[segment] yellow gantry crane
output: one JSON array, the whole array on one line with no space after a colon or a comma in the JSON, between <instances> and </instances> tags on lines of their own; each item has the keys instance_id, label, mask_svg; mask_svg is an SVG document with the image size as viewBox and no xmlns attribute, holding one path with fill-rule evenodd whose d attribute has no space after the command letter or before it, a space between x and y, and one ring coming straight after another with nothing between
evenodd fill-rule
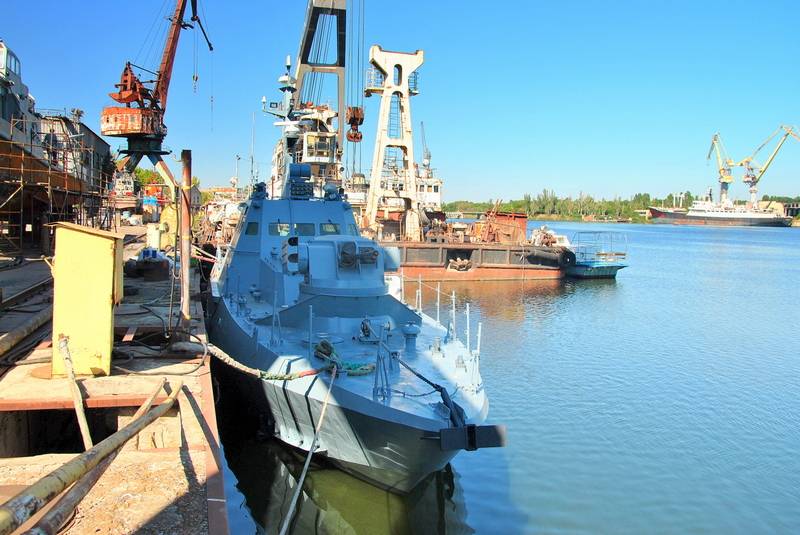
<instances>
[{"instance_id":1,"label":"yellow gantry crane","mask_svg":"<svg viewBox=\"0 0 800 535\"><path fill-rule=\"evenodd\" d=\"M729 158L723 144L721 137L719 133L715 133L712 138L711 146L708 151L707 160L710 160L712 153L716 153L717 165L719 174L720 190L720 203L725 204L728 199L728 190L730 185L733 181L733 177L731 171L731 167L736 165L733 160Z\"/></svg>"},{"instance_id":2,"label":"yellow gantry crane","mask_svg":"<svg viewBox=\"0 0 800 535\"><path fill-rule=\"evenodd\" d=\"M743 182L749 186L751 205L756 206L758 202L757 194L758 190L758 184L772 163L788 137L793 136L800 141L800 137L795 133L793 128L785 125L781 125L760 145L757 147L753 153L736 164L746 169L743 178ZM756 155L780 134L780 139L763 165L759 165L755 159Z\"/></svg>"}]
</instances>

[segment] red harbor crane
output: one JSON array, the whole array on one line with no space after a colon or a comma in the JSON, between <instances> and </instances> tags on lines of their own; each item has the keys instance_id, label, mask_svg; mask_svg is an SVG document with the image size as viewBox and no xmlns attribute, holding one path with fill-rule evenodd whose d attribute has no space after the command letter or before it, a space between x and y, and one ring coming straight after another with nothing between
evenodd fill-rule
<instances>
[{"instance_id":1,"label":"red harbor crane","mask_svg":"<svg viewBox=\"0 0 800 535\"><path fill-rule=\"evenodd\" d=\"M161 157L169 152L161 147L167 131L164 121L169 87L180 34L182 29L194 28L194 23L200 28L210 51L214 49L197 14L197 0L191 0L192 15L191 22L183 21L187 0L178 0L172 17L158 71L154 73L156 79L142 82L134 71L134 68L144 69L127 62L121 76L120 83L116 84L117 91L109 94L112 99L124 106L112 106L104 108L101 115L101 133L106 136L127 138L127 148L120 152L126 156L117 164L119 169L132 173L143 157L147 156L164 179L170 183L175 183L171 173Z\"/></svg>"}]
</instances>

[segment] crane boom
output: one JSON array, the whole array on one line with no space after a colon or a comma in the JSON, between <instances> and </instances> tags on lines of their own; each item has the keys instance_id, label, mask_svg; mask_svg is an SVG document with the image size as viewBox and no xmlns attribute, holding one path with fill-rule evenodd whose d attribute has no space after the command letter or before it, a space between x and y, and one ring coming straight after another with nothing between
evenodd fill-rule
<instances>
[{"instance_id":1,"label":"crane boom","mask_svg":"<svg viewBox=\"0 0 800 535\"><path fill-rule=\"evenodd\" d=\"M160 106L163 112L166 110L168 92L181 29L188 28L192 28L191 24L184 23L183 18L186 6L186 0L179 0L176 5L176 9L165 45L158 73L158 77L154 91L154 99ZM197 14L197 0L191 0L192 15L191 21L197 24L201 30L210 52L213 48L200 19Z\"/></svg>"},{"instance_id":2,"label":"crane boom","mask_svg":"<svg viewBox=\"0 0 800 535\"><path fill-rule=\"evenodd\" d=\"M156 84L153 93L153 105L158 107L164 112L166 108L168 92L178 44L180 33L184 26L183 19L186 6L186 0L179 0L176 4L176 9L171 22L161 60L158 72ZM196 4L193 0L193 8Z\"/></svg>"},{"instance_id":3,"label":"crane boom","mask_svg":"<svg viewBox=\"0 0 800 535\"><path fill-rule=\"evenodd\" d=\"M169 87L181 30L185 28L192 28L193 24L182 21L188 0L177 0L164 47L154 86L152 90L141 81L133 70L134 66L128 61L125 66L120 81L116 86L117 91L109 94L112 99L125 106L110 106L103 109L101 115L101 133L106 136L123 137L127 139L127 148L120 152L127 156L118 164L118 169L132 173L143 157L147 156L165 180L175 182L160 156L169 152L163 150L162 144L167 132L164 120ZM197 0L191 0L192 12L191 20L199 25L210 51L213 48L197 15Z\"/></svg>"},{"instance_id":4,"label":"crane boom","mask_svg":"<svg viewBox=\"0 0 800 535\"><path fill-rule=\"evenodd\" d=\"M427 144L424 126L424 122L421 122L420 125L421 139L423 150L423 158L422 163L424 168L429 169L431 161L431 153Z\"/></svg>"},{"instance_id":5,"label":"crane boom","mask_svg":"<svg viewBox=\"0 0 800 535\"><path fill-rule=\"evenodd\" d=\"M784 125L782 128L793 137L799 141L800 141L800 135L799 135L795 132L793 127L789 127Z\"/></svg>"},{"instance_id":6,"label":"crane boom","mask_svg":"<svg viewBox=\"0 0 800 535\"><path fill-rule=\"evenodd\" d=\"M751 155L740 161L737 165L745 167L745 173L743 177L743 182L749 186L749 191L751 195L751 203L754 207L757 203L758 185L763 176L790 135L797 137L792 128L787 126L781 125L760 145L755 149ZM780 139L763 166L758 166L755 160L755 155L783 131L784 132Z\"/></svg>"},{"instance_id":7,"label":"crane boom","mask_svg":"<svg viewBox=\"0 0 800 535\"><path fill-rule=\"evenodd\" d=\"M782 137L774 149L765 163L759 171L753 184L754 185L758 184L761 179L773 161L775 157L785 142L788 137L794 133L790 128Z\"/></svg>"}]
</instances>

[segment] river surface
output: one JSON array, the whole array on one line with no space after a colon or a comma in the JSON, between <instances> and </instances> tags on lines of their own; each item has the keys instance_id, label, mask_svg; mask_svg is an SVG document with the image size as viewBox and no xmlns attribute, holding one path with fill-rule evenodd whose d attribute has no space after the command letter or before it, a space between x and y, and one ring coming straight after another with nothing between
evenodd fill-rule
<instances>
[{"instance_id":1,"label":"river surface","mask_svg":"<svg viewBox=\"0 0 800 535\"><path fill-rule=\"evenodd\" d=\"M569 235L578 230L613 230L627 233L630 266L619 273L617 281L495 282L442 286L457 291L459 331L464 327L464 303L470 301L473 342L478 323L482 323L481 369L490 400L489 420L508 426L508 447L460 453L446 471L431 475L410 496L400 497L380 491L332 468L315 467L306 483L293 533L742 533L800 533L800 229L675 227L667 225L616 225L552 223L551 228ZM277 533L303 461L277 443L235 432L235 425L222 425L232 533ZM424 292L428 313L435 313L435 294ZM235 421L224 405L219 418Z\"/></svg>"}]
</instances>

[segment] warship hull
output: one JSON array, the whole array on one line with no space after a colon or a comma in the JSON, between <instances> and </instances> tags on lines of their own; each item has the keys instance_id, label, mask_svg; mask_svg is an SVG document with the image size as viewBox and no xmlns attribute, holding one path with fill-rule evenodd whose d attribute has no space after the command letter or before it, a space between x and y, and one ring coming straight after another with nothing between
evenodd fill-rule
<instances>
[{"instance_id":1,"label":"warship hull","mask_svg":"<svg viewBox=\"0 0 800 535\"><path fill-rule=\"evenodd\" d=\"M650 211L654 222L682 225L715 226L750 226L781 227L788 226L792 223L790 218L767 212L743 211L711 211L707 212L677 211L650 207Z\"/></svg>"},{"instance_id":2,"label":"warship hull","mask_svg":"<svg viewBox=\"0 0 800 535\"><path fill-rule=\"evenodd\" d=\"M441 419L422 417L381 404L365 402L363 397L335 384L331 392L316 453L349 474L391 492L406 494L431 473L443 469L459 450L443 450L438 439L430 439L448 424ZM314 438L314 431L323 409L329 383L315 376L288 381L264 380L234 372L228 375L239 395L245 398L249 408L264 416L272 434L283 443L308 452ZM221 299L212 317L210 336L216 346L225 347L227 352L238 361L253 368L270 369L275 359L270 356L270 350L242 328L241 324ZM484 422L488 411L488 400L480 393L482 404L476 414L470 415L470 421ZM438 396L427 397L423 403L436 401Z\"/></svg>"}]
</instances>

